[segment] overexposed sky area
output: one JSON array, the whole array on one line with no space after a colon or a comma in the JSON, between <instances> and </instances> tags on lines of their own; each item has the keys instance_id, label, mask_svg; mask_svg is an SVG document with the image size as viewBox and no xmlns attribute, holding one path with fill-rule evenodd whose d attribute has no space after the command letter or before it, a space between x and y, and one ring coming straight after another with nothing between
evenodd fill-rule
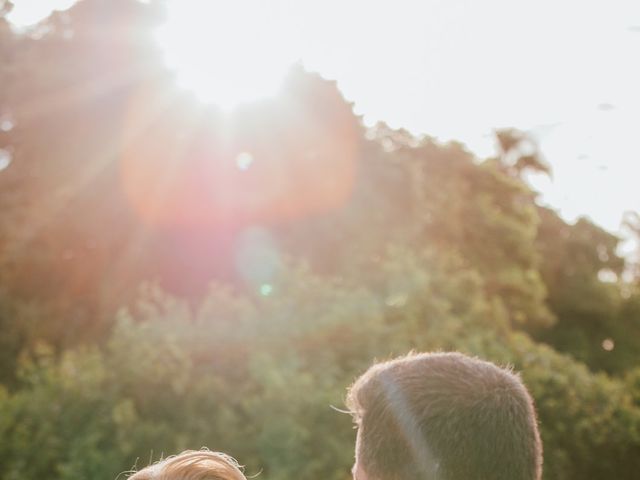
<instances>
[{"instance_id":1,"label":"overexposed sky area","mask_svg":"<svg viewBox=\"0 0 640 480\"><path fill-rule=\"evenodd\" d=\"M554 170L553 179L533 178L532 185L543 193L543 199L570 220L584 214L608 229L617 231L624 210L640 210L640 6L640 0L346 0L273 0L273 30L290 37L292 59L301 59L304 65L328 78L336 79L345 96L355 103L356 113L364 114L367 124L382 120L394 128L403 127L417 134L425 133L445 141L457 138L481 157L493 153L492 128L514 127L531 132L539 141L544 155ZM67 8L74 0L14 0L15 8L9 19L18 25L30 24L46 16L54 8ZM182 8L198 8L216 0L189 1L172 0ZM252 14L251 1L247 0L246 16Z\"/></svg>"}]
</instances>

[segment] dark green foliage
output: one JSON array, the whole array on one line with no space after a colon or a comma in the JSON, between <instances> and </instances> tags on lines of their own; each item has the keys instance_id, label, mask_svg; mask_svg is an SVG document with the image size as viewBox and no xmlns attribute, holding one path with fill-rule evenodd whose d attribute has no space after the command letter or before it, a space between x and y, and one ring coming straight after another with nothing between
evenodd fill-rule
<instances>
[{"instance_id":1,"label":"dark green foliage","mask_svg":"<svg viewBox=\"0 0 640 480\"><path fill-rule=\"evenodd\" d=\"M571 354L594 369L600 369L613 373L620 373L637 364L640 345L639 329L640 321L636 288L619 280L625 270L625 261L617 253L620 239L583 218L572 225L567 224L553 211L541 207L539 211L541 222L537 237L536 244L541 256L540 272L548 289L548 305L559 319L553 328L545 330L533 330L536 337L560 350Z\"/></svg>"},{"instance_id":2,"label":"dark green foliage","mask_svg":"<svg viewBox=\"0 0 640 480\"><path fill-rule=\"evenodd\" d=\"M67 352L57 361L46 350L25 363L20 374L26 386L19 392L1 399L3 444L0 453L4 478L112 478L135 463L146 464L149 456L202 446L229 451L247 464L249 474L262 470L265 478L283 479L295 474L309 478L344 478L352 460L353 433L349 418L329 408L342 405L346 385L375 358L385 358L410 350L457 349L505 364L510 363L522 372L536 399L546 450L546 478L576 478L605 479L614 471L617 478L634 478L640 444L640 409L623 383L592 373L573 360L532 342L525 334L510 332L504 309L486 300L478 277L429 255L418 256L392 251L381 262L381 277L392 279L401 270L407 290L401 298L390 282L386 301L363 289L312 275L304 268L286 267L270 297L237 296L223 287L214 287L197 309L151 288L130 312L121 314L105 350L83 349Z\"/></svg>"}]
</instances>

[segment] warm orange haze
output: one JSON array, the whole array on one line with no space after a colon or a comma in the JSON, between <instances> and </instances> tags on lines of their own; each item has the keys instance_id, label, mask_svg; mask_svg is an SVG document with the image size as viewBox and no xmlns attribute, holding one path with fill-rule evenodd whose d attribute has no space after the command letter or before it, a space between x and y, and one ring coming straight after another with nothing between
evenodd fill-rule
<instances>
[{"instance_id":1,"label":"warm orange haze","mask_svg":"<svg viewBox=\"0 0 640 480\"><path fill-rule=\"evenodd\" d=\"M222 478L366 480L404 479L583 480L635 479L640 465L640 212L637 197L638 68L640 9L623 0L600 6L578 2L353 1L39 0L0 2L0 480L158 478L166 472L214 473Z\"/></svg>"},{"instance_id":2,"label":"warm orange haze","mask_svg":"<svg viewBox=\"0 0 640 480\"><path fill-rule=\"evenodd\" d=\"M143 221L159 226L183 228L219 228L250 223L270 223L327 212L343 205L352 192L356 167L359 127L346 105L334 105L338 96L312 99L293 74L278 97L258 103L250 107L238 107L232 112L204 111L195 119L165 115L157 108L166 98L142 92L133 99L126 118L124 136L126 144L122 160L122 180L129 199ZM295 124L295 138L291 135Z\"/></svg>"}]
</instances>

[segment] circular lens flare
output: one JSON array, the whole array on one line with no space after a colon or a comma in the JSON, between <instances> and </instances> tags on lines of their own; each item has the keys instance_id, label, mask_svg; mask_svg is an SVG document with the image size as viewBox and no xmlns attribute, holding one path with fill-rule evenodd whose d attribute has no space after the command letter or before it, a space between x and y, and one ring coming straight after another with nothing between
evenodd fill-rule
<instances>
[{"instance_id":1,"label":"circular lens flare","mask_svg":"<svg viewBox=\"0 0 640 480\"><path fill-rule=\"evenodd\" d=\"M208 230L232 229L254 223L271 224L291 221L337 209L345 205L353 190L359 155L359 123L334 84L300 70L296 75L290 76L277 99L223 114L215 110L194 108L193 104L182 102L181 95L174 98L161 88L157 91L147 84L131 95L130 104L123 123L123 146L120 161L123 191L137 215L147 224L170 229Z\"/></svg>"}]
</instances>

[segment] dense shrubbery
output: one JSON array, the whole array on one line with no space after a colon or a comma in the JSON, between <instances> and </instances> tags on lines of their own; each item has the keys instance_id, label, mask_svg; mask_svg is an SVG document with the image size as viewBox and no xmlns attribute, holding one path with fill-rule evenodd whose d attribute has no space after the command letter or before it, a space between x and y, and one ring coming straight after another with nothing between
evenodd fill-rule
<instances>
[{"instance_id":1,"label":"dense shrubbery","mask_svg":"<svg viewBox=\"0 0 640 480\"><path fill-rule=\"evenodd\" d=\"M391 273L401 265L407 287L400 305L398 293L390 288L388 302L362 288L318 277L303 268L286 268L269 297L235 295L223 287L215 287L196 309L155 289L149 289L131 311L121 313L105 349L85 347L66 352L57 360L46 348L25 361L20 375L24 385L20 391L2 398L1 455L5 478L38 478L54 474L59 478L111 478L135 464L146 463L149 456L204 445L234 453L247 464L249 473L262 470L265 478L285 479L293 476L343 478L351 463L353 435L349 418L329 408L341 405L346 385L375 358L383 358L410 350L456 349L514 366L522 372L537 401L545 448L547 478L607 478L613 470L618 478L633 478L640 446L640 410L623 382L594 374L578 363L509 329L504 308L485 299L478 276L443 265L431 257L409 258L397 252L381 261L381 271Z\"/></svg>"},{"instance_id":2,"label":"dense shrubbery","mask_svg":"<svg viewBox=\"0 0 640 480\"><path fill-rule=\"evenodd\" d=\"M375 359L403 354L410 350L459 350L517 368L536 399L545 448L545 479L632 479L640 467L640 298L635 281L608 281L602 271L621 277L626 264L616 253L618 239L584 219L570 226L551 210L540 208L521 175L530 169L547 170L538 157L517 153L524 136L511 130L498 133L501 149L496 158L480 161L456 143L444 145L381 125L365 132L334 84L296 68L289 77L290 101L299 106L304 121L283 132L274 126L268 145L277 145L282 169L296 167L301 151L311 150L333 167L324 171L328 181L345 181L335 161L321 156L342 152L343 143L332 144L331 124L352 131L357 167L351 195L340 207L317 208L304 215L246 220L217 230L209 225L176 230L142 221L131 207L121 185L119 141L130 104L143 89L151 100L170 93L166 71L138 75L156 57L139 39L156 16L156 4L119 0L105 18L105 0L86 0L64 15L54 16L38 40L14 34L0 18L0 80L11 88L0 92L0 110L11 111L16 127L0 134L0 147L11 146L14 162L0 174L0 197L4 209L0 230L0 480L114 478L120 472L182 449L204 446L229 452L266 479L347 477L355 437L349 419L330 407L341 407L346 386ZM199 149L214 148L217 120L174 92L176 101L146 135L151 139L194 118L214 122L198 134ZM80 88L113 71L130 72L107 97L89 95ZM46 85L51 92L66 91L65 102L34 115L33 101ZM301 194L315 179L298 175L294 190ZM247 148L253 125L239 142ZM263 105L262 118L279 113ZM162 169L167 159L160 155L154 159ZM168 147L178 139L163 135Z\"/></svg>"}]
</instances>

